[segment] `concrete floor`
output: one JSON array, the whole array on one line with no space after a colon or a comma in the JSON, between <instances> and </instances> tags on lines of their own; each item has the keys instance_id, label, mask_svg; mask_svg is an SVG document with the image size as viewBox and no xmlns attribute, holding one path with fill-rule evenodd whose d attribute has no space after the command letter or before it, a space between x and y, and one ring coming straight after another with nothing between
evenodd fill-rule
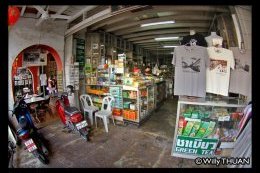
<instances>
[{"instance_id":1,"label":"concrete floor","mask_svg":"<svg viewBox=\"0 0 260 173\"><path fill-rule=\"evenodd\" d=\"M84 141L78 134L68 133L62 128L63 126L57 117L50 116L50 121L41 124L42 128L39 130L49 142L52 152L49 158L51 162L47 165L43 164L31 154L22 148L24 147L18 147L14 159L14 166L20 168L87 168L101 168L105 167L124 168L184 168L211 167L209 166L197 166L194 162L194 160L172 157L171 152L174 133L176 115L177 99L168 99L158 111L154 112L150 118L139 128L133 125L119 125L113 126L111 122L109 125L109 133L105 133L102 123L100 121L98 128L94 130L92 140L91 142Z\"/></svg>"}]
</instances>

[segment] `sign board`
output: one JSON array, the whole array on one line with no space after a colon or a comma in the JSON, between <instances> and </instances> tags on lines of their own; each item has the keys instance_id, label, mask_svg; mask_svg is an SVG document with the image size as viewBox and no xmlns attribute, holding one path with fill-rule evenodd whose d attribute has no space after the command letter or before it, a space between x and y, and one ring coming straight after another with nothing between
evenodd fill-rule
<instances>
[{"instance_id":1,"label":"sign board","mask_svg":"<svg viewBox=\"0 0 260 173\"><path fill-rule=\"evenodd\" d=\"M46 66L47 64L47 53L33 52L25 52L23 55L23 65L24 67L35 66Z\"/></svg>"},{"instance_id":2,"label":"sign board","mask_svg":"<svg viewBox=\"0 0 260 173\"><path fill-rule=\"evenodd\" d=\"M62 92L63 90L63 75L62 71L57 71L57 87L59 92Z\"/></svg>"},{"instance_id":3,"label":"sign board","mask_svg":"<svg viewBox=\"0 0 260 173\"><path fill-rule=\"evenodd\" d=\"M175 149L174 151L177 153L189 154L194 155L213 155L218 143L218 139L203 138L199 138L184 136L177 136L176 142Z\"/></svg>"}]
</instances>

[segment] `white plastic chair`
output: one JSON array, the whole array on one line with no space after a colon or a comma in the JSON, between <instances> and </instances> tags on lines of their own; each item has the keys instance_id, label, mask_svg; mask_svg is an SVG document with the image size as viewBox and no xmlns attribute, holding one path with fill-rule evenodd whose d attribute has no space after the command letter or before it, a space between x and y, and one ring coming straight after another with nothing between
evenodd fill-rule
<instances>
[{"instance_id":1,"label":"white plastic chair","mask_svg":"<svg viewBox=\"0 0 260 173\"><path fill-rule=\"evenodd\" d=\"M90 96L86 94L84 94L80 96L80 100L84 113L84 117L86 116L85 113L86 112L88 112L88 116L90 120L92 126L93 124L93 112L100 110L97 108L99 107L94 106L92 100ZM90 102L90 104L88 103ZM89 99L89 102L88 101Z\"/></svg>"},{"instance_id":2,"label":"white plastic chair","mask_svg":"<svg viewBox=\"0 0 260 173\"><path fill-rule=\"evenodd\" d=\"M108 119L111 115L113 122L114 126L115 125L114 118L112 114L112 102L114 101L114 97L110 96L107 96L103 98L101 110L95 113L95 119L96 129L97 127L97 117L101 118L102 120L103 118L103 122L105 127L105 130L108 134L108 125L109 119ZM106 109L105 110L105 105L107 105Z\"/></svg>"}]
</instances>

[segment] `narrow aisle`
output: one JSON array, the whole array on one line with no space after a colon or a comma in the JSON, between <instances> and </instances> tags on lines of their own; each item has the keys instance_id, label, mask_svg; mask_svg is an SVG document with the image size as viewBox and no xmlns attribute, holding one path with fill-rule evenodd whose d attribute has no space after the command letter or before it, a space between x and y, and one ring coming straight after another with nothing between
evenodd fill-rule
<instances>
[{"instance_id":1,"label":"narrow aisle","mask_svg":"<svg viewBox=\"0 0 260 173\"><path fill-rule=\"evenodd\" d=\"M174 135L175 124L176 120L177 106L178 97L173 97L175 98L168 98L168 99L164 101L163 105L153 112L151 116L140 128L142 131L147 132L153 133L156 135L160 135L160 136L172 139Z\"/></svg>"}]
</instances>

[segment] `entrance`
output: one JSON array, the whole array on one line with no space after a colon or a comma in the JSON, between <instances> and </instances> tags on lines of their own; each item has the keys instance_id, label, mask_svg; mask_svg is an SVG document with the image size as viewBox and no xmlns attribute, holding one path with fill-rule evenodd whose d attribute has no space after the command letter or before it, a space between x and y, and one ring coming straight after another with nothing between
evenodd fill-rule
<instances>
[{"instance_id":1,"label":"entrance","mask_svg":"<svg viewBox=\"0 0 260 173\"><path fill-rule=\"evenodd\" d=\"M33 45L21 51L15 59L12 65L12 84L14 100L15 102L17 98L23 96L26 98L28 103L27 105L30 110L32 118L35 120L35 123L43 125L42 123L46 123L56 119L57 118L56 113L55 104L56 98L52 97L59 91L63 91L62 72L62 63L60 57L56 51L52 48L48 46L44 45ZM36 97L41 99L41 101L37 102L35 100Z\"/></svg>"},{"instance_id":2,"label":"entrance","mask_svg":"<svg viewBox=\"0 0 260 173\"><path fill-rule=\"evenodd\" d=\"M12 85L14 97L21 96L27 93L33 94L37 94L44 93L44 95L48 95L47 84L48 84L47 79L52 78L56 79L57 83L56 84L56 90L62 90L62 63L60 57L56 51L52 48L46 45L34 45L25 49L21 52L18 55L15 59L12 66L12 81L13 79ZM46 74L46 85L42 86L40 78L41 74Z\"/></svg>"}]
</instances>

